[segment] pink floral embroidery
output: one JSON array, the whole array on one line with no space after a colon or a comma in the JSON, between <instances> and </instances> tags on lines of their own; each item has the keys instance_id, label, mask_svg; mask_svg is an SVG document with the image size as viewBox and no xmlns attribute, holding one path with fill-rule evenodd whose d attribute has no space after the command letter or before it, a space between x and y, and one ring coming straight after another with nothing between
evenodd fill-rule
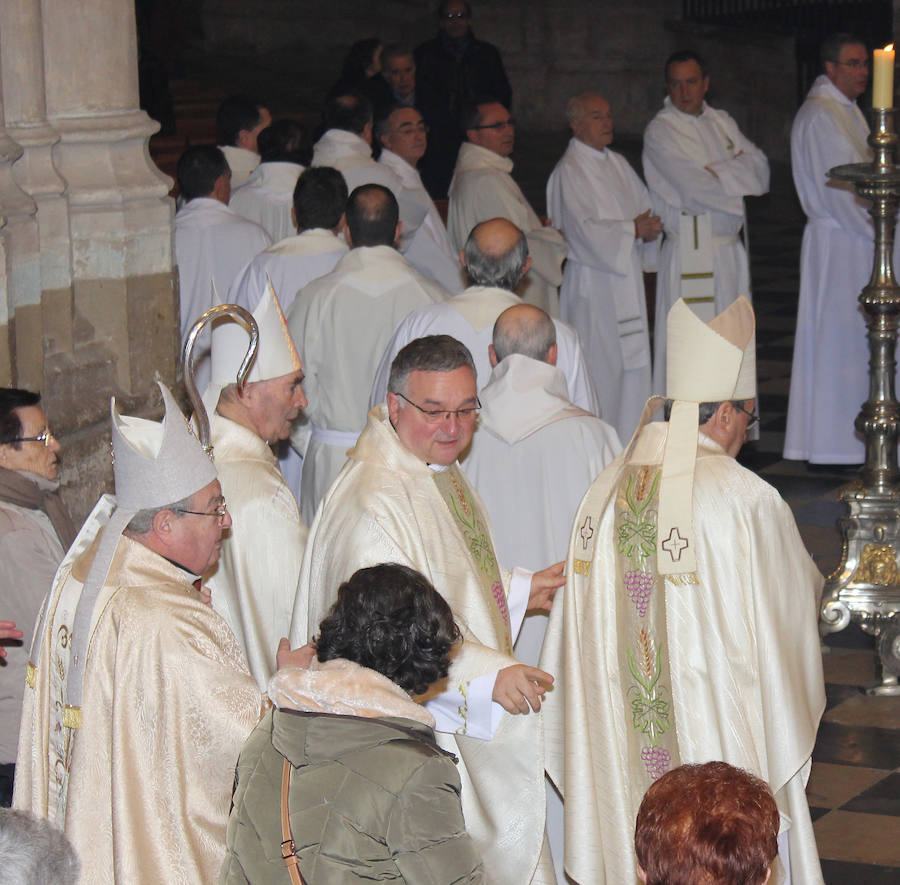
<instances>
[{"instance_id":1,"label":"pink floral embroidery","mask_svg":"<svg viewBox=\"0 0 900 885\"><path fill-rule=\"evenodd\" d=\"M505 592L500 582L494 582L491 587L491 591L503 618L506 623L509 624L509 615Z\"/></svg>"}]
</instances>

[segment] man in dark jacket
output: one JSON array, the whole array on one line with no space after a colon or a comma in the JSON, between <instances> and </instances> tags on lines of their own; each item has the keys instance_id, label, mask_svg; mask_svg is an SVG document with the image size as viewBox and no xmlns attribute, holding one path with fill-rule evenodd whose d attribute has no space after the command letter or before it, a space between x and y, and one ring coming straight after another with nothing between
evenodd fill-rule
<instances>
[{"instance_id":1,"label":"man in dark jacket","mask_svg":"<svg viewBox=\"0 0 900 885\"><path fill-rule=\"evenodd\" d=\"M471 27L471 8L467 0L443 0L437 11L439 31L436 37L420 45L415 51L416 77L416 104L433 128L428 150L419 167L426 187L434 199L445 199L459 146L464 138L461 122L463 107L488 98L499 102L507 108L511 107L512 93L499 51L492 44L475 39Z\"/></svg>"}]
</instances>

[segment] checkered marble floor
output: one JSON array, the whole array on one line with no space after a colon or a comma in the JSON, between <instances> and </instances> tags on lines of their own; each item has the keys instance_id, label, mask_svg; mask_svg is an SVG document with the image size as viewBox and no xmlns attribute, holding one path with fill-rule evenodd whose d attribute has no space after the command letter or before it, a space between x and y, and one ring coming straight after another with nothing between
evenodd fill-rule
<instances>
[{"instance_id":1,"label":"checkered marble floor","mask_svg":"<svg viewBox=\"0 0 900 885\"><path fill-rule=\"evenodd\" d=\"M825 880L828 885L877 885L900 882L900 697L868 697L859 688L875 680L874 640L855 626L826 638L824 661L827 703L813 755L813 768L807 791ZM852 479L852 472L835 472L781 459L797 304L799 249L804 219L791 190L785 170L775 170L773 195L749 201L754 304L757 312L759 395L761 426L760 441L747 445L739 458L777 488L792 508L805 543L825 575L839 563L841 546L836 520L845 509L838 499L839 490Z\"/></svg>"}]
</instances>

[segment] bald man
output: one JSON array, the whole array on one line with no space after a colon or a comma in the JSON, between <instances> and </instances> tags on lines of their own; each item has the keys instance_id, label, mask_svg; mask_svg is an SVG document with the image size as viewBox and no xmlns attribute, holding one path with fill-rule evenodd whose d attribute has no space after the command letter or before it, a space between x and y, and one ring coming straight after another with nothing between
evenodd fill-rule
<instances>
[{"instance_id":1,"label":"bald man","mask_svg":"<svg viewBox=\"0 0 900 885\"><path fill-rule=\"evenodd\" d=\"M649 192L623 156L608 149L614 134L612 113L608 101L599 94L586 92L569 99L566 110L573 137L551 175L547 187L547 209L570 245L560 295L560 315L575 327L583 343L604 418L615 426L621 439L628 441L636 427L644 404L651 392L651 359L643 271L656 269L662 223L652 211Z\"/></svg>"},{"instance_id":2,"label":"bald man","mask_svg":"<svg viewBox=\"0 0 900 885\"><path fill-rule=\"evenodd\" d=\"M512 177L513 162L511 157L515 144L515 123L508 109L498 102L480 103L468 113L465 123L467 141L461 145L449 191L448 230L454 246L461 249L473 227L483 221L497 217L506 218L524 232L534 264L531 275L524 280L520 293L525 301L546 309L552 315L559 316L558 288L562 279L562 265L567 253L566 243L559 231L544 225Z\"/></svg>"},{"instance_id":3,"label":"bald man","mask_svg":"<svg viewBox=\"0 0 900 885\"><path fill-rule=\"evenodd\" d=\"M470 283L468 288L444 304L430 306L414 311L399 325L387 347L375 376L370 401L372 407L385 400L391 361L409 341L431 334L447 334L464 343L473 355L479 389L488 382L491 370L488 354L493 324L506 308L523 303L516 293L522 280L532 268L528 239L521 230L506 218L494 218L479 224L472 230L460 255ZM597 415L599 407L578 337L573 328L558 320L554 320L558 344L558 363L566 378L571 398L579 407Z\"/></svg>"},{"instance_id":4,"label":"bald man","mask_svg":"<svg viewBox=\"0 0 900 885\"><path fill-rule=\"evenodd\" d=\"M498 557L505 562L522 562L529 570L565 557L571 525L582 498L593 480L622 449L616 431L608 424L571 403L564 374L557 366L558 347L555 324L544 311L524 303L503 310L494 325L489 353L492 370L489 383L480 391L482 410L470 450L461 467L482 498L491 520ZM538 662L548 615L534 611L525 618L514 648L517 659L534 666ZM557 792L547 784L547 830L558 882L564 882L563 807Z\"/></svg>"}]
</instances>

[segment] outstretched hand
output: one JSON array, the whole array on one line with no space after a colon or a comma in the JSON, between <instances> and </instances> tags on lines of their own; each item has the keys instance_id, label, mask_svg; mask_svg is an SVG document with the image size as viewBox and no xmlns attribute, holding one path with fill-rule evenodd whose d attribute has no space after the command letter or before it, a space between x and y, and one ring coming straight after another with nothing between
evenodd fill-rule
<instances>
[{"instance_id":1,"label":"outstretched hand","mask_svg":"<svg viewBox=\"0 0 900 885\"><path fill-rule=\"evenodd\" d=\"M535 610L549 612L558 588L565 584L566 579L563 573L565 563L561 561L531 575L532 576L528 607L529 611Z\"/></svg>"},{"instance_id":2,"label":"outstretched hand","mask_svg":"<svg viewBox=\"0 0 900 885\"><path fill-rule=\"evenodd\" d=\"M526 714L533 710L537 713L541 708L541 701L548 688L552 687L554 679L552 675L540 669L522 664L517 664L500 670L497 675L492 696L493 701L499 704L510 714Z\"/></svg>"}]
</instances>

